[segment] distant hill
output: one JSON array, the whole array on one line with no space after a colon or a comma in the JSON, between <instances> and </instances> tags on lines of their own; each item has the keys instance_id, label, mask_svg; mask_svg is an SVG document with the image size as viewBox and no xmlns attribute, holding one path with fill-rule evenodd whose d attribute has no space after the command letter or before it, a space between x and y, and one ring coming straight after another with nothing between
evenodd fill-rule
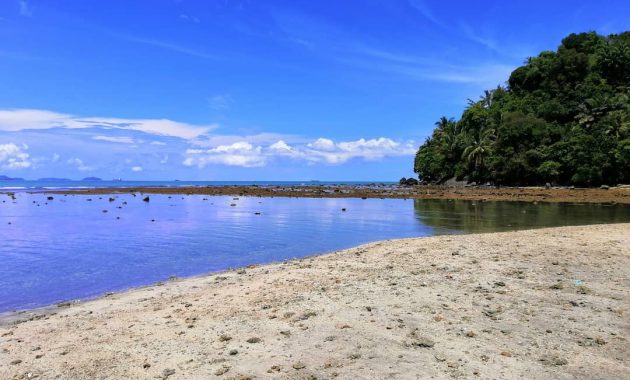
<instances>
[{"instance_id":1,"label":"distant hill","mask_svg":"<svg viewBox=\"0 0 630 380\"><path fill-rule=\"evenodd\" d=\"M87 178L83 178L82 181L102 181L102 179L98 177L85 177Z\"/></svg>"},{"instance_id":2,"label":"distant hill","mask_svg":"<svg viewBox=\"0 0 630 380\"><path fill-rule=\"evenodd\" d=\"M630 31L619 34L605 37L592 32L570 35L564 38L556 51L545 51L527 60L525 65L513 71L506 86L487 91L476 101L470 101L459 120L442 117L432 134L419 149L415 157L414 170L425 181L442 182L453 177L479 183L489 182L502 185L534 185L547 183L588 186L604 184L630 183Z\"/></svg>"},{"instance_id":3,"label":"distant hill","mask_svg":"<svg viewBox=\"0 0 630 380\"><path fill-rule=\"evenodd\" d=\"M23 178L15 177L9 177L5 175L0 175L0 180L5 181L21 181L25 180Z\"/></svg>"}]
</instances>

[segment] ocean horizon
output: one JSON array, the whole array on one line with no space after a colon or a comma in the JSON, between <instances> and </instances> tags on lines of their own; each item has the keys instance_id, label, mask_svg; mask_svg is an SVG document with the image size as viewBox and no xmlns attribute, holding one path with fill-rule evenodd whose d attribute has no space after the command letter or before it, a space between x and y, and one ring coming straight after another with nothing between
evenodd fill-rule
<instances>
[{"instance_id":1,"label":"ocean horizon","mask_svg":"<svg viewBox=\"0 0 630 380\"><path fill-rule=\"evenodd\" d=\"M224 181L210 180L206 181L202 180L84 180L62 179L38 179L34 180L22 179L12 179L10 180L0 180L0 191L41 190L65 190L99 188L118 188L141 187L190 187L235 186L312 186L322 185L324 186L341 185L367 185L374 184L393 185L399 183L396 181L327 181L311 180L301 181L297 180L293 181L275 181L253 180Z\"/></svg>"}]
</instances>

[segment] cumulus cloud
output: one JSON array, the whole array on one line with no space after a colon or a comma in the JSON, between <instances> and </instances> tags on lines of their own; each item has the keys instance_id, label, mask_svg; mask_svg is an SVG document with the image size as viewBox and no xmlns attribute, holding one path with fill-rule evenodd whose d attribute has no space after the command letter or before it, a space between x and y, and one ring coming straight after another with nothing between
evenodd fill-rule
<instances>
[{"instance_id":1,"label":"cumulus cloud","mask_svg":"<svg viewBox=\"0 0 630 380\"><path fill-rule=\"evenodd\" d=\"M324 138L319 138L313 142L308 144L308 147L319 150L327 151L331 151L334 150L335 146L334 142L332 140Z\"/></svg>"},{"instance_id":2,"label":"cumulus cloud","mask_svg":"<svg viewBox=\"0 0 630 380\"><path fill-rule=\"evenodd\" d=\"M134 172L139 172L143 171L143 168L140 166L134 166L130 169Z\"/></svg>"},{"instance_id":3,"label":"cumulus cloud","mask_svg":"<svg viewBox=\"0 0 630 380\"><path fill-rule=\"evenodd\" d=\"M82 171L90 171L94 170L94 167L89 166L84 163L82 159L76 158L72 158L66 161L68 165L75 166L77 170Z\"/></svg>"},{"instance_id":4,"label":"cumulus cloud","mask_svg":"<svg viewBox=\"0 0 630 380\"><path fill-rule=\"evenodd\" d=\"M41 129L62 128L75 129L99 127L111 129L133 130L161 136L177 137L182 139L191 140L209 132L217 127L216 125L196 125L165 119L135 119L100 117L80 117L69 114L37 109L0 109L0 131L18 131L32 129Z\"/></svg>"},{"instance_id":5,"label":"cumulus cloud","mask_svg":"<svg viewBox=\"0 0 630 380\"><path fill-rule=\"evenodd\" d=\"M30 157L26 150L28 150L28 146L26 145L19 146L13 143L6 144L0 144L0 167L3 169L12 170L23 169L31 167L32 163L29 158Z\"/></svg>"},{"instance_id":6,"label":"cumulus cloud","mask_svg":"<svg viewBox=\"0 0 630 380\"><path fill-rule=\"evenodd\" d=\"M233 166L252 167L265 166L270 160L278 158L288 158L313 163L342 164L352 159L378 160L386 157L412 155L416 152L413 141L401 142L382 137L375 139L367 139L362 138L357 140L336 142L330 139L320 138L306 144L298 144L290 145L282 140L266 145L254 145L245 141L241 141L228 145L221 145L208 149L188 149L185 153L184 165L203 167L209 164L220 164Z\"/></svg>"},{"instance_id":7,"label":"cumulus cloud","mask_svg":"<svg viewBox=\"0 0 630 380\"><path fill-rule=\"evenodd\" d=\"M254 146L247 142L242 141L227 145L222 145L209 149L189 149L185 152L187 157L182 164L189 166L197 166L201 168L209 164L221 164L230 166L253 167L258 167L266 165L266 158L260 146Z\"/></svg>"},{"instance_id":8,"label":"cumulus cloud","mask_svg":"<svg viewBox=\"0 0 630 380\"><path fill-rule=\"evenodd\" d=\"M336 143L330 140L320 138L310 145L306 152L309 157L314 161L318 161L322 160L330 164L342 164L353 158L361 158L367 160L376 160L391 156L398 156L411 155L415 154L416 149L411 141L403 143L395 141L389 138L380 138L367 140L363 138L355 141L348 141Z\"/></svg>"}]
</instances>

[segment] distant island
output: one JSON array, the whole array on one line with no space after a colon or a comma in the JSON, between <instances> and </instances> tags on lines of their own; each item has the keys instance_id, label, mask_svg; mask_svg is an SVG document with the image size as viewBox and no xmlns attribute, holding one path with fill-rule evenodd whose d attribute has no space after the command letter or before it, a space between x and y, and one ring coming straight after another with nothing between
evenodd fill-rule
<instances>
[{"instance_id":1,"label":"distant island","mask_svg":"<svg viewBox=\"0 0 630 380\"><path fill-rule=\"evenodd\" d=\"M414 171L426 183L443 183L450 180L501 185L531 185L550 184L588 186L611 185L630 182L630 31L604 37L593 32L570 35L563 39L557 51L545 51L527 60L526 64L511 73L506 87L501 86L486 92L476 101L471 100L459 120L442 117L436 124L436 128L415 155Z\"/></svg>"},{"instance_id":2,"label":"distant island","mask_svg":"<svg viewBox=\"0 0 630 380\"><path fill-rule=\"evenodd\" d=\"M98 177L86 177L81 180L83 181L102 181L102 179Z\"/></svg>"},{"instance_id":3,"label":"distant island","mask_svg":"<svg viewBox=\"0 0 630 380\"><path fill-rule=\"evenodd\" d=\"M72 179L65 178L47 177L43 177L45 178L39 178L37 181L57 182L73 181L72 180Z\"/></svg>"},{"instance_id":4,"label":"distant island","mask_svg":"<svg viewBox=\"0 0 630 380\"><path fill-rule=\"evenodd\" d=\"M0 180L3 181L21 181L25 180L23 178L15 177L9 177L5 175L0 175Z\"/></svg>"}]
</instances>

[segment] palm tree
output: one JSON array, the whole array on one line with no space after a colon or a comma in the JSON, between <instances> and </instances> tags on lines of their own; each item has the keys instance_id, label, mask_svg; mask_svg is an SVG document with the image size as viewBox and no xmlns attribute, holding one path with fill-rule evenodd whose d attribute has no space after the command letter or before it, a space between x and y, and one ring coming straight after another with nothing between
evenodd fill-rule
<instances>
[{"instance_id":1,"label":"palm tree","mask_svg":"<svg viewBox=\"0 0 630 380\"><path fill-rule=\"evenodd\" d=\"M478 131L477 136L475 136L470 140L470 144L464 149L462 156L469 164L473 164L476 171L480 171L484 168L485 158L491 153L495 139L496 139L494 128L486 128Z\"/></svg>"},{"instance_id":2,"label":"palm tree","mask_svg":"<svg viewBox=\"0 0 630 380\"><path fill-rule=\"evenodd\" d=\"M490 108L492 105L494 98L494 91L496 90L484 90L484 95L481 96L480 99L484 108Z\"/></svg>"},{"instance_id":3,"label":"palm tree","mask_svg":"<svg viewBox=\"0 0 630 380\"><path fill-rule=\"evenodd\" d=\"M442 152L450 159L454 158L454 152L457 146L457 136L458 138L457 124L453 118L448 119L443 116L439 121L435 123L439 134L441 144Z\"/></svg>"}]
</instances>

